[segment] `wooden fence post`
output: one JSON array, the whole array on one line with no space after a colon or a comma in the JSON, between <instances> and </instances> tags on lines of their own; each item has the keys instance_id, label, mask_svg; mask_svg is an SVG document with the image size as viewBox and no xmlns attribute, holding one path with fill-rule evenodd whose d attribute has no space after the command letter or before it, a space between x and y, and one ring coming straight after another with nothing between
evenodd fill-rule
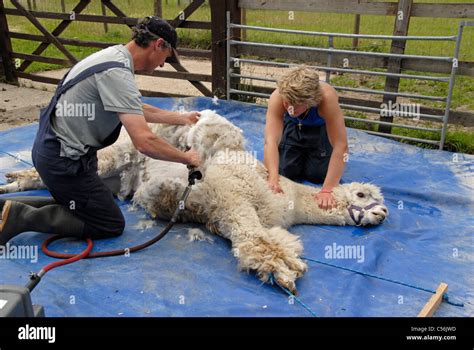
<instances>
[{"instance_id":1,"label":"wooden fence post","mask_svg":"<svg viewBox=\"0 0 474 350\"><path fill-rule=\"evenodd\" d=\"M101 6L102 16L107 16L106 8L105 4L101 1ZM108 33L108 24L104 22L104 32L107 33Z\"/></svg>"},{"instance_id":2,"label":"wooden fence post","mask_svg":"<svg viewBox=\"0 0 474 350\"><path fill-rule=\"evenodd\" d=\"M228 0L227 11L230 11L230 19L231 23L236 24L242 24L242 20L246 25L246 16L243 16L245 9L241 9L238 5L238 0ZM231 38L226 38L229 40L234 40L238 41L243 40L243 33L246 33L246 30L242 30L237 28L232 30L231 34ZM236 65L235 64L231 67L234 74L241 74L241 68L240 64ZM231 47L230 56L239 58L240 56L235 53L235 47ZM229 87L234 88L234 85L237 89L241 89L240 84L241 83L240 79L236 79L238 80L238 84L233 84Z\"/></svg>"},{"instance_id":3,"label":"wooden fence post","mask_svg":"<svg viewBox=\"0 0 474 350\"><path fill-rule=\"evenodd\" d=\"M354 23L354 27L353 34L360 34L360 14L356 14L355 16ZM353 39L352 46L355 51L358 47L359 43L359 38L354 37Z\"/></svg>"},{"instance_id":4,"label":"wooden fence post","mask_svg":"<svg viewBox=\"0 0 474 350\"><path fill-rule=\"evenodd\" d=\"M15 66L13 61L12 52L12 46L10 37L9 32L7 19L4 10L4 5L3 0L0 0L0 56L2 60L3 72L5 79L8 83L18 84Z\"/></svg>"},{"instance_id":5,"label":"wooden fence post","mask_svg":"<svg viewBox=\"0 0 474 350\"><path fill-rule=\"evenodd\" d=\"M231 15L231 22L239 24L241 23L241 12L237 0L209 0L209 4L211 9L211 14L212 60L212 91L213 95L222 98L226 96L227 90L227 76L226 72L227 60L226 39L230 39L226 37L226 12L229 11ZM240 40L241 36L241 30L235 29L232 34L232 40Z\"/></svg>"},{"instance_id":6,"label":"wooden fence post","mask_svg":"<svg viewBox=\"0 0 474 350\"><path fill-rule=\"evenodd\" d=\"M154 12L153 12L155 16L157 16L161 18L163 18L162 4L162 0L154 0Z\"/></svg>"},{"instance_id":7,"label":"wooden fence post","mask_svg":"<svg viewBox=\"0 0 474 350\"><path fill-rule=\"evenodd\" d=\"M211 48L212 52L211 56L212 62L212 94L220 98L226 95L226 62L227 58L226 49L226 1L218 0L210 0L211 18Z\"/></svg>"},{"instance_id":8,"label":"wooden fence post","mask_svg":"<svg viewBox=\"0 0 474 350\"><path fill-rule=\"evenodd\" d=\"M413 3L413 0L399 0L398 5L397 13L395 17L395 22L393 36L404 36L408 35L408 30L411 17L411 11ZM398 92L399 86L400 78L396 77L386 77L384 92ZM387 72L392 73L401 73L401 64L402 59L398 58L389 58L387 68ZM391 49L390 53L398 54L402 54L405 52L406 40L392 40ZM392 101L392 104L397 102L397 96L385 95L383 97L383 104L388 105L389 101ZM379 125L378 132L391 133L392 127L391 125ZM392 114L387 116L380 116L380 121L387 122L393 122L393 118Z\"/></svg>"},{"instance_id":9,"label":"wooden fence post","mask_svg":"<svg viewBox=\"0 0 474 350\"><path fill-rule=\"evenodd\" d=\"M247 25L247 12L245 8L239 10L241 10L241 24L246 25ZM247 40L247 29L246 31L245 29L241 31L241 38L244 42L245 41Z\"/></svg>"}]
</instances>

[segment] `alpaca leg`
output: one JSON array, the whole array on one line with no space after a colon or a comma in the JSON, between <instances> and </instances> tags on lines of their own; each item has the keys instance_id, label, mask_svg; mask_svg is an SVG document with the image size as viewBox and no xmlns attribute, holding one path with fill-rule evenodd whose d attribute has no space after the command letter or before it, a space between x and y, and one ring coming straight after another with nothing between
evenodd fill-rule
<instances>
[{"instance_id":1,"label":"alpaca leg","mask_svg":"<svg viewBox=\"0 0 474 350\"><path fill-rule=\"evenodd\" d=\"M153 218L157 218L167 220L171 219L177 206L180 205L179 200L185 190L185 184L180 180L169 178L162 180L154 178L140 185L134 195L133 199L133 203L145 209ZM190 195L186 204L186 210L184 210L178 219L179 221L183 221L183 215L189 211L189 207L193 196Z\"/></svg>"},{"instance_id":2,"label":"alpaca leg","mask_svg":"<svg viewBox=\"0 0 474 350\"><path fill-rule=\"evenodd\" d=\"M0 194L5 193L11 193L25 191L29 190L44 189L46 188L35 168L32 168L27 170L23 170L7 173L5 176L7 181L7 185L0 185ZM128 159L123 157L119 157L119 150L113 147L109 147L98 152L98 172L101 177L106 177L111 176L119 171L117 167L126 165Z\"/></svg>"},{"instance_id":3,"label":"alpaca leg","mask_svg":"<svg viewBox=\"0 0 474 350\"><path fill-rule=\"evenodd\" d=\"M5 174L8 183L5 185L0 185L0 194L5 193L11 193L25 191L29 190L44 189L46 188L39 175L33 167L32 169L17 171ZM109 176L114 172L117 165L116 158L112 155L117 154L117 150L113 149L111 147L98 151L98 172L101 177L105 177Z\"/></svg>"},{"instance_id":4,"label":"alpaca leg","mask_svg":"<svg viewBox=\"0 0 474 350\"><path fill-rule=\"evenodd\" d=\"M122 141L101 150L97 152L98 162L98 175L115 195L121 199L127 198L134 192L143 172L144 164L146 157L142 155L136 150L131 142L124 142Z\"/></svg>"},{"instance_id":5,"label":"alpaca leg","mask_svg":"<svg viewBox=\"0 0 474 350\"><path fill-rule=\"evenodd\" d=\"M268 282L271 273L273 274L278 283L293 292L296 292L295 282L297 278L301 277L308 267L299 257L303 249L301 242L298 237L279 227L268 229L262 226L255 210L251 205L241 204L230 209L217 210L214 214L220 218L219 226L219 230L223 236L231 240L234 254L238 259L240 268L244 270L255 270L259 278L264 282Z\"/></svg>"},{"instance_id":6,"label":"alpaca leg","mask_svg":"<svg viewBox=\"0 0 474 350\"><path fill-rule=\"evenodd\" d=\"M301 277L307 269L307 265L299 258L303 251L303 246L301 242L297 236L292 234L286 230L280 227L273 227L268 230L268 240L276 245L280 246L283 251L282 257L289 269L295 273L297 278Z\"/></svg>"},{"instance_id":7,"label":"alpaca leg","mask_svg":"<svg viewBox=\"0 0 474 350\"><path fill-rule=\"evenodd\" d=\"M5 176L7 180L7 185L0 185L0 194L5 193L11 193L24 191L31 190L42 189L46 188L36 170L33 167L32 169L16 171L15 172L7 173Z\"/></svg>"},{"instance_id":8,"label":"alpaca leg","mask_svg":"<svg viewBox=\"0 0 474 350\"><path fill-rule=\"evenodd\" d=\"M102 178L113 176L128 168L133 164L137 163L141 158L138 153L133 147L128 144L120 144L116 145L113 145L106 148L102 149L97 152L98 164L98 175Z\"/></svg>"}]
</instances>

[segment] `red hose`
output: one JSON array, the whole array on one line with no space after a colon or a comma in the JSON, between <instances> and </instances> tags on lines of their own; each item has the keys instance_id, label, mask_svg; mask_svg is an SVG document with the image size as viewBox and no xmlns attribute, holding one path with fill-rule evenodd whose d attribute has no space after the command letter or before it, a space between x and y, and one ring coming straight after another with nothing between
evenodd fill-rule
<instances>
[{"instance_id":1,"label":"red hose","mask_svg":"<svg viewBox=\"0 0 474 350\"><path fill-rule=\"evenodd\" d=\"M116 256L121 256L127 254L133 253L146 248L157 242L163 238L167 234L176 221L172 220L167 225L158 235L146 242L136 246L119 249L111 251L100 252L96 252L88 254L83 257L89 259L94 258L98 258ZM69 238L59 235L55 235L45 240L42 246L42 250L44 254L50 257L61 259L71 259L77 256L73 254L60 253L55 251L49 250L48 246L53 242L60 239Z\"/></svg>"},{"instance_id":2,"label":"red hose","mask_svg":"<svg viewBox=\"0 0 474 350\"><path fill-rule=\"evenodd\" d=\"M49 264L42 269L45 273L54 268L72 263L84 258L88 256L91 251L93 247L93 241L90 239L86 240L88 244L85 250L83 250L80 254L74 255L72 255L64 260L56 262ZM42 246L42 250L47 250L47 246L52 240L51 238L43 242ZM51 237L57 239L61 237Z\"/></svg>"},{"instance_id":3,"label":"red hose","mask_svg":"<svg viewBox=\"0 0 474 350\"><path fill-rule=\"evenodd\" d=\"M141 244L129 248L119 249L110 251L90 253L93 247L93 241L90 239L86 239L88 244L86 249L79 254L68 254L51 251L47 248L51 243L64 237L59 235L53 236L45 240L42 245L42 251L48 256L64 260L52 263L46 266L37 274L30 274L30 280L26 287L31 291L34 289L41 279L43 275L52 269L75 262L84 258L94 258L116 256L127 254L139 251L152 245L160 240L168 233L175 223L180 211L180 207L177 207L170 221L160 233L151 239ZM202 175L199 171L190 169L189 179L189 183L181 199L181 201L185 202L191 190L191 186L194 185L196 179L201 179Z\"/></svg>"},{"instance_id":4,"label":"red hose","mask_svg":"<svg viewBox=\"0 0 474 350\"><path fill-rule=\"evenodd\" d=\"M42 245L42 251L48 256L64 260L56 262L47 265L37 273L30 274L30 280L26 286L31 293L44 275L49 271L57 267L69 264L85 258L93 258L117 256L138 251L148 247L160 240L168 233L176 221L174 217L173 217L166 227L156 236L148 241L139 245L128 248L102 252L91 253L93 246L93 241L90 239L86 239L88 244L86 249L79 254L67 254L51 251L48 249L48 245L57 240L67 238L59 235L53 236L45 240Z\"/></svg>"}]
</instances>

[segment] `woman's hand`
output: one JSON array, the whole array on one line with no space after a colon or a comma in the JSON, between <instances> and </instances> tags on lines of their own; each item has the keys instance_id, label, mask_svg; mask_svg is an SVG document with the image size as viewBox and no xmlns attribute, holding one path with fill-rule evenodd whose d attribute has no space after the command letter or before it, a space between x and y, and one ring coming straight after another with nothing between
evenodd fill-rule
<instances>
[{"instance_id":1,"label":"woman's hand","mask_svg":"<svg viewBox=\"0 0 474 350\"><path fill-rule=\"evenodd\" d=\"M267 182L268 187L273 191L271 192L278 193L283 193L283 191L280 186L279 183L278 179L274 180L272 179L268 179Z\"/></svg>"},{"instance_id":2,"label":"woman's hand","mask_svg":"<svg viewBox=\"0 0 474 350\"><path fill-rule=\"evenodd\" d=\"M191 111L193 112L189 112L183 113L183 116L185 121L185 125L190 125L194 124L198 121L200 117L200 113L196 111Z\"/></svg>"},{"instance_id":3,"label":"woman's hand","mask_svg":"<svg viewBox=\"0 0 474 350\"><path fill-rule=\"evenodd\" d=\"M315 199L316 200L319 207L320 208L326 210L332 209L332 208L336 207L336 201L332 193L332 191L324 190L324 189L314 195Z\"/></svg>"}]
</instances>

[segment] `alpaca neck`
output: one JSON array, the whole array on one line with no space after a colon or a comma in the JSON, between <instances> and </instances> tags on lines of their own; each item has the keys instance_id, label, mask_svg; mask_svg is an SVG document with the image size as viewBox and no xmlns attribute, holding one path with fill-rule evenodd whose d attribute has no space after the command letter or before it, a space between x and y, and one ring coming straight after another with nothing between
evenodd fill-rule
<instances>
[{"instance_id":1,"label":"alpaca neck","mask_svg":"<svg viewBox=\"0 0 474 350\"><path fill-rule=\"evenodd\" d=\"M320 209L314 197L314 195L321 189L310 186L299 184L295 184L296 188L295 195L295 208L296 212L294 224L317 224L340 225L350 224L352 221L347 210L348 202L346 198L345 192L341 185L334 188L333 193L337 204L336 208L329 210Z\"/></svg>"}]
</instances>

